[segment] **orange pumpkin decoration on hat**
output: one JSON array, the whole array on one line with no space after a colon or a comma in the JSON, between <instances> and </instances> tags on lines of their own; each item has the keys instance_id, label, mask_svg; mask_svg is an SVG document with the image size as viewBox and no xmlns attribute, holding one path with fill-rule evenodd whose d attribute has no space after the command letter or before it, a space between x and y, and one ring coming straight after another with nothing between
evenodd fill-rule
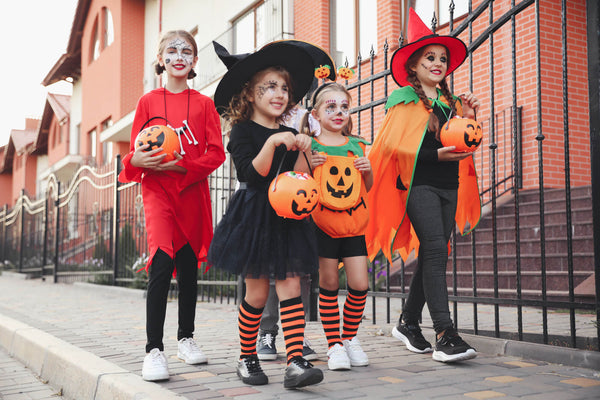
<instances>
[{"instance_id":1,"label":"orange pumpkin decoration on hat","mask_svg":"<svg viewBox=\"0 0 600 400\"><path fill-rule=\"evenodd\" d=\"M175 151L180 152L180 145L178 137L175 131L169 127L164 125L152 125L140 131L135 141L135 149L148 143L150 146L143 151L150 151L160 147L164 150L156 154L157 155L167 154L161 162L164 163L175 159L173 152Z\"/></svg>"},{"instance_id":2,"label":"orange pumpkin decoration on hat","mask_svg":"<svg viewBox=\"0 0 600 400\"><path fill-rule=\"evenodd\" d=\"M269 201L276 213L281 217L295 219L299 220L308 217L313 211L317 205L319 200L319 191L316 181L309 175L305 173L293 171L289 171L280 174L273 180L269 188L268 195Z\"/></svg>"},{"instance_id":3,"label":"orange pumpkin decoration on hat","mask_svg":"<svg viewBox=\"0 0 600 400\"><path fill-rule=\"evenodd\" d=\"M440 140L445 147L450 146L455 146L455 150L452 152L473 152L478 148L482 141L483 131L481 125L476 121L472 119L459 117L453 117L444 124L440 132Z\"/></svg>"},{"instance_id":4,"label":"orange pumpkin decoration on hat","mask_svg":"<svg viewBox=\"0 0 600 400\"><path fill-rule=\"evenodd\" d=\"M354 161L356 157L347 157L343 156L327 155L326 161L314 169L315 180L320 183L320 203L331 209L338 210L342 210L347 209L357 204L360 198L362 178L361 174L354 165Z\"/></svg>"}]
</instances>

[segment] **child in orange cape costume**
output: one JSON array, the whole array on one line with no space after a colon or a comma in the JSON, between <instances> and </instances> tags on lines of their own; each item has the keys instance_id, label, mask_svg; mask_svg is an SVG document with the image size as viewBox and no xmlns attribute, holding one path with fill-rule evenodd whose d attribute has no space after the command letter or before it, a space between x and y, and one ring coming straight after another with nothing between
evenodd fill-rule
<instances>
[{"instance_id":1,"label":"child in orange cape costume","mask_svg":"<svg viewBox=\"0 0 600 400\"><path fill-rule=\"evenodd\" d=\"M432 345L422 336L419 324L423 307L426 303L437 335L432 357L435 361L450 362L470 359L476 356L476 351L459 337L450 316L445 275L449 249L449 238L456 223L463 234L475 228L481 216L481 206L473 158L470 153L455 153L455 147L441 145L439 128L454 115L474 118L480 103L470 92L459 98L452 94L444 78L463 63L467 55L467 48L461 40L453 37L436 35L425 25L411 7L407 32L409 43L395 51L391 60L392 77L402 87L391 94L386 105L387 113L369 154L374 174L374 183L368 195L370 218L366 233L369 258L373 259L381 250L389 262L396 251L405 261L413 250L418 254L418 263L413 275L408 296L398 323L393 329L392 335L403 341L410 351L421 353L432 352Z\"/></svg>"}]
</instances>

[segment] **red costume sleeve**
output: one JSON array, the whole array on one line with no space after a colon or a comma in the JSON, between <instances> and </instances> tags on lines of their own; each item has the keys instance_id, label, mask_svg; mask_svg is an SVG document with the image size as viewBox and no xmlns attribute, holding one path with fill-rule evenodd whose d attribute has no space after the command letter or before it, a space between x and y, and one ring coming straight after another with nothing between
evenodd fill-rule
<instances>
[{"instance_id":1,"label":"red costume sleeve","mask_svg":"<svg viewBox=\"0 0 600 400\"><path fill-rule=\"evenodd\" d=\"M220 122L220 118L216 110L213 101L207 98L204 104L204 130L203 134L197 136L198 141L204 139L206 144L206 152L198 157L193 159L186 159L185 157L176 164L184 167L187 171L184 177L177 182L178 189L182 190L193 184L203 180L224 162L226 157L222 140L222 135Z\"/></svg>"}]
</instances>

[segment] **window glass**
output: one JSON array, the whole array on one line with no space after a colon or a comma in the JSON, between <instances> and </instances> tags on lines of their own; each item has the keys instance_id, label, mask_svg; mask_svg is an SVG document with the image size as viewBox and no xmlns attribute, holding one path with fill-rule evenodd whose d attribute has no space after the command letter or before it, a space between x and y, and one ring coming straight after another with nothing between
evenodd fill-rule
<instances>
[{"instance_id":1,"label":"window glass","mask_svg":"<svg viewBox=\"0 0 600 400\"><path fill-rule=\"evenodd\" d=\"M104 33L104 43L105 47L109 46L113 43L114 39L114 31L112 15L108 8L104 7L103 9Z\"/></svg>"},{"instance_id":2,"label":"window glass","mask_svg":"<svg viewBox=\"0 0 600 400\"><path fill-rule=\"evenodd\" d=\"M364 60L370 56L371 47L375 51L377 51L377 0L359 0L359 38L360 46L359 48L361 56Z\"/></svg>"},{"instance_id":3,"label":"window glass","mask_svg":"<svg viewBox=\"0 0 600 400\"><path fill-rule=\"evenodd\" d=\"M91 58L90 62L95 60L99 57L100 49L100 43L98 31L98 24L97 17L94 26L92 35L91 48Z\"/></svg>"},{"instance_id":4,"label":"window glass","mask_svg":"<svg viewBox=\"0 0 600 400\"><path fill-rule=\"evenodd\" d=\"M413 7L419 16L427 26L431 28L432 19L435 11L437 22L437 26L443 25L449 23L449 12L450 0L412 0ZM468 13L468 0L454 0L454 11L453 18L456 19Z\"/></svg>"},{"instance_id":5,"label":"window glass","mask_svg":"<svg viewBox=\"0 0 600 400\"><path fill-rule=\"evenodd\" d=\"M377 0L331 0L331 40L332 56L337 66L344 65L348 61L349 66L355 66L359 51L363 60L370 57L371 48L376 51L377 49Z\"/></svg>"},{"instance_id":6,"label":"window glass","mask_svg":"<svg viewBox=\"0 0 600 400\"><path fill-rule=\"evenodd\" d=\"M332 32L333 38L332 55L337 65L344 65L346 59L351 67L356 64L356 36L355 13L355 0L332 0L333 23Z\"/></svg>"},{"instance_id":7,"label":"window glass","mask_svg":"<svg viewBox=\"0 0 600 400\"><path fill-rule=\"evenodd\" d=\"M252 53L255 47L254 38L254 13L250 12L236 22L234 26L234 43L235 49L232 54L248 53Z\"/></svg>"}]
</instances>

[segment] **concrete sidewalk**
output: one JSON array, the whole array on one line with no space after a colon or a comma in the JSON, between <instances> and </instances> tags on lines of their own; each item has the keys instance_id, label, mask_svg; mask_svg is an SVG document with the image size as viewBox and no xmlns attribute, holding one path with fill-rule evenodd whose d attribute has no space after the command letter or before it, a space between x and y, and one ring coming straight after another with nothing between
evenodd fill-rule
<instances>
[{"instance_id":1,"label":"concrete sidewalk","mask_svg":"<svg viewBox=\"0 0 600 400\"><path fill-rule=\"evenodd\" d=\"M20 361L67 399L207 399L211 398L268 399L352 399L359 398L382 399L426 399L433 398L456 399L484 399L500 397L507 399L600 399L600 353L462 334L466 341L478 349L479 357L463 363L444 364L432 360L430 354L421 355L410 352L389 334L399 312L399 301L391 302L391 324L385 321L385 299L377 302L377 323L373 324L371 299L367 304L365 320L359 331L359 337L370 359L370 365L346 371L328 371L326 361L326 343L320 322L308 322L306 332L321 359L313 364L324 370L325 378L321 384L295 391L283 390L284 346L281 334L276 340L281 355L277 361L261 363L270 380L270 385L253 387L242 384L235 373L235 362L239 354L236 305L232 304L198 303L196 320L196 339L210 359L208 365L188 366L176 358L177 301L168 302L165 329L165 352L169 359L171 380L157 383L146 382L140 379L145 340L145 301L143 291L85 284L55 284L38 280L24 280L5 273L0 278L0 344L12 358ZM493 327L493 314L479 306L479 329ZM537 315L528 311L525 330L535 332ZM515 317L509 313L501 318L503 324L514 324ZM434 333L424 328L424 335L431 341ZM561 319L550 320L550 326L561 326ZM6 383L0 377L0 400ZM469 326L459 318L459 328ZM431 326L425 315L423 326ZM576 326L586 326L585 319Z\"/></svg>"}]
</instances>

